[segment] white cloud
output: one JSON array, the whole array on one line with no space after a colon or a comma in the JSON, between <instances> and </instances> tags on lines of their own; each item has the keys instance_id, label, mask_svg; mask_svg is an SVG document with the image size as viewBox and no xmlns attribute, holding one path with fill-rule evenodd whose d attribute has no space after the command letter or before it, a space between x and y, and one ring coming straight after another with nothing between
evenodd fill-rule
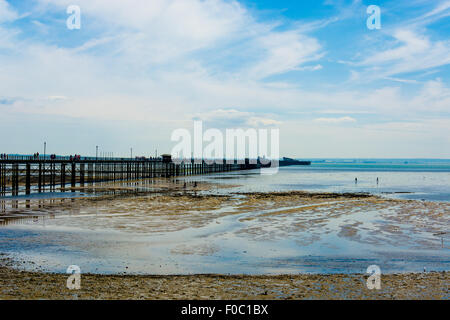
<instances>
[{"instance_id":1,"label":"white cloud","mask_svg":"<svg viewBox=\"0 0 450 320\"><path fill-rule=\"evenodd\" d=\"M16 20L19 17L16 11L12 9L8 2L5 0L0 0L0 23L8 22Z\"/></svg>"},{"instance_id":2,"label":"white cloud","mask_svg":"<svg viewBox=\"0 0 450 320\"><path fill-rule=\"evenodd\" d=\"M325 109L327 110L322 110L317 112L317 113L322 114L372 114L376 113L374 111L362 110L348 110L330 109Z\"/></svg>"},{"instance_id":3,"label":"white cloud","mask_svg":"<svg viewBox=\"0 0 450 320\"><path fill-rule=\"evenodd\" d=\"M14 53L0 59L2 93L14 96L26 96L29 100L16 111L38 113L52 113L74 117L96 117L103 114L108 118L151 119L159 112L158 118L186 120L187 116L197 110L208 111L225 106L241 105L251 109L260 106L273 108L294 107L300 94L291 87L284 88L258 82L260 78L298 69L301 64L316 59L320 48L318 41L288 27L282 31L274 30L281 22L259 23L245 8L235 1L210 0L154 1L133 0L125 5L123 1L82 0L78 2L81 8L82 19L99 22L104 33L95 32L84 44L74 48L60 47L12 37L9 44ZM55 4L61 10L72 1L41 0L42 10L47 6L54 11ZM249 115L253 123L274 124L274 120L258 113ZM71 97L70 101L55 98L50 105L45 98L56 94ZM222 67L222 61L228 59L232 64L231 71ZM208 50L207 55L201 50Z\"/></svg>"},{"instance_id":4,"label":"white cloud","mask_svg":"<svg viewBox=\"0 0 450 320\"><path fill-rule=\"evenodd\" d=\"M259 127L268 126L278 126L282 124L282 122L273 119L260 117L251 117L247 122L247 124L251 127L255 127L255 128Z\"/></svg>"},{"instance_id":5,"label":"white cloud","mask_svg":"<svg viewBox=\"0 0 450 320\"><path fill-rule=\"evenodd\" d=\"M297 157L329 157L368 158L390 157L395 158L450 158L450 138L448 134L450 123L449 119L421 119L416 121L383 123L354 126L337 126L326 123L313 123L305 121L293 121L285 122L283 128L280 132L280 153L284 155L288 154ZM298 139L292 139L288 137L301 135L300 145Z\"/></svg>"},{"instance_id":6,"label":"white cloud","mask_svg":"<svg viewBox=\"0 0 450 320\"><path fill-rule=\"evenodd\" d=\"M422 88L417 95L413 97L407 104L409 108L426 112L450 112L450 88L444 85L444 83L439 79L426 82Z\"/></svg>"},{"instance_id":7,"label":"white cloud","mask_svg":"<svg viewBox=\"0 0 450 320\"><path fill-rule=\"evenodd\" d=\"M344 116L346 117L332 118L318 118L314 120L315 122L328 123L341 123L356 122L356 119L353 118L348 116Z\"/></svg>"},{"instance_id":8,"label":"white cloud","mask_svg":"<svg viewBox=\"0 0 450 320\"><path fill-rule=\"evenodd\" d=\"M447 16L450 15L450 10L447 9L450 9L450 1L445 1L441 3L439 3L437 7L431 11L425 14L422 18L424 18L439 15L443 13L446 14L443 16ZM438 18L442 18L442 16L441 16Z\"/></svg>"},{"instance_id":9,"label":"white cloud","mask_svg":"<svg viewBox=\"0 0 450 320\"><path fill-rule=\"evenodd\" d=\"M240 33L248 33L253 22L251 17L237 1L197 0L154 0L150 1L142 0L131 0L126 3L120 0L81 0L77 2L81 9L82 17L96 21L98 30L103 30L108 37L114 35L116 52L134 58L142 57L149 63L158 63L182 56L190 52L214 45ZM47 6L58 6L62 9L74 1L68 0L41 0L40 2Z\"/></svg>"},{"instance_id":10,"label":"white cloud","mask_svg":"<svg viewBox=\"0 0 450 320\"><path fill-rule=\"evenodd\" d=\"M275 29L281 25L282 21L260 22L243 6L238 1L210 0L157 0L153 1L131 0L125 6L123 1L115 0L79 0L78 4L81 8L82 16L97 22L104 34L98 39L92 39L77 50L86 50L106 39L109 45L107 55L116 55L129 66L133 65L137 68L156 67L166 67L184 69L188 66L197 63L208 65L209 71L216 72L218 67L221 73L240 78L255 80L297 69L306 62L316 60L322 56L320 43L316 39L306 35L298 25L284 26L282 31ZM58 5L61 9L72 2L63 0L39 0L46 6ZM232 68L222 69L221 61L230 61Z\"/></svg>"},{"instance_id":11,"label":"white cloud","mask_svg":"<svg viewBox=\"0 0 450 320\"><path fill-rule=\"evenodd\" d=\"M251 112L239 111L235 109L218 109L212 111L199 114L195 115L193 119L205 121L206 124L211 127L227 128L250 127L256 128L260 127L273 126L279 126L282 122Z\"/></svg>"},{"instance_id":12,"label":"white cloud","mask_svg":"<svg viewBox=\"0 0 450 320\"><path fill-rule=\"evenodd\" d=\"M379 52L363 60L359 65L372 68L377 67L372 72L374 76L386 77L387 76L424 70L445 65L450 63L450 41L432 41L427 37L419 34L410 30L398 29L393 35L399 45L395 48Z\"/></svg>"},{"instance_id":13,"label":"white cloud","mask_svg":"<svg viewBox=\"0 0 450 320\"><path fill-rule=\"evenodd\" d=\"M386 77L385 79L397 82L404 83L408 83L415 84L419 82L416 80L405 79L390 77Z\"/></svg>"},{"instance_id":14,"label":"white cloud","mask_svg":"<svg viewBox=\"0 0 450 320\"><path fill-rule=\"evenodd\" d=\"M301 67L297 68L297 70L312 71L317 71L323 69L323 66L319 64L318 65L310 66Z\"/></svg>"},{"instance_id":15,"label":"white cloud","mask_svg":"<svg viewBox=\"0 0 450 320\"><path fill-rule=\"evenodd\" d=\"M258 45L264 50L264 59L249 69L249 74L250 74L257 78L264 78L271 75L282 73L293 70L295 70L301 65L307 62L320 59L323 55L320 51L321 47L317 40L303 35L295 31L288 31L284 32L274 32L257 40Z\"/></svg>"}]
</instances>

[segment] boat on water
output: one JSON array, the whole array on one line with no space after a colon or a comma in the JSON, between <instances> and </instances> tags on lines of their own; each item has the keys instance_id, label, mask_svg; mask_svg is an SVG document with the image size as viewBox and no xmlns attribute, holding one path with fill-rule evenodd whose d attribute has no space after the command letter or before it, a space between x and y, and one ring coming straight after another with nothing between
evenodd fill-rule
<instances>
[{"instance_id":1,"label":"boat on water","mask_svg":"<svg viewBox=\"0 0 450 320\"><path fill-rule=\"evenodd\" d=\"M301 165L311 165L311 161L305 161L297 160L290 158L284 157L279 161L279 165L280 167L284 166Z\"/></svg>"},{"instance_id":2,"label":"boat on water","mask_svg":"<svg viewBox=\"0 0 450 320\"><path fill-rule=\"evenodd\" d=\"M285 157L283 157L283 158L279 160L278 165L280 167L298 165L311 165L311 161L303 161ZM271 167L272 165L271 163L267 164L263 164L263 162L258 159L258 165L255 165L255 168L260 167Z\"/></svg>"}]
</instances>

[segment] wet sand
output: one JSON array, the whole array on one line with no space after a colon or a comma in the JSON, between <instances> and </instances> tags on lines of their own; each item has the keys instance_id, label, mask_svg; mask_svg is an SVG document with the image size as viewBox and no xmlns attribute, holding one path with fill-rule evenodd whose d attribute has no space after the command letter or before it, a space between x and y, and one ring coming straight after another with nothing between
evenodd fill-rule
<instances>
[{"instance_id":1,"label":"wet sand","mask_svg":"<svg viewBox=\"0 0 450 320\"><path fill-rule=\"evenodd\" d=\"M26 267L31 261L0 259L0 298L5 299L286 299L449 299L449 274L445 264L439 268L445 272L413 273L409 272L382 274L382 290L368 290L365 285L367 275L353 272L326 274L298 274L303 267L318 270L358 270L363 273L369 262L350 257L346 263L341 259L310 260L298 262L284 257L292 252L292 244L302 250L338 252L350 244L356 253L387 248L379 257L382 261L391 260L403 266L411 260L411 250L415 253L428 252L438 260L431 262L432 267L448 260L448 232L450 203L388 199L366 194L346 193L312 193L299 191L262 193L235 193L231 190L227 193L215 194L213 190L225 187L219 185L189 182L185 188L183 183L161 179L150 184L135 182L73 189L96 195L69 199L47 200L21 200L0 212L0 223L15 230L15 223L21 228L43 232L50 237L22 237L24 247L35 246L37 240L42 241L42 247L59 245L65 250L71 248L72 252L89 252L105 255L105 264L112 263L107 258L112 243L114 249L127 264L126 270L136 274L96 274L82 273L82 290L72 292L65 287L66 275ZM165 270L157 263L156 269L137 265L132 269L131 253L137 261L152 259L159 253L157 246L149 255L138 256L152 243L156 243L166 250L168 259L180 263L179 269ZM211 272L186 271L186 275L170 275L186 269L192 261L199 265L217 258L216 264L223 265L220 274L195 274ZM76 232L81 245L72 248L75 238L62 239L59 234L53 239L50 230L67 233L65 228L92 231L98 238L89 238L89 234ZM271 273L276 275L242 275L232 270L239 261L257 274ZM226 253L237 260L226 265L220 256ZM129 238L140 235L147 238L123 246ZM99 231L110 232L114 242L101 238ZM413 264L420 263L420 271L424 263L420 255ZM399 259L395 250L409 252ZM3 237L12 244L15 235ZM225 248L222 240L231 241L231 245ZM271 243L279 246L270 249ZM417 265L407 268L417 270ZM214 269L215 264L207 265ZM254 247L245 247L257 243ZM159 270L147 272L141 270Z\"/></svg>"},{"instance_id":2,"label":"wet sand","mask_svg":"<svg viewBox=\"0 0 450 320\"><path fill-rule=\"evenodd\" d=\"M275 238L279 231L279 236L300 231L307 231L311 234L322 233L326 223L334 219L350 217L354 213L366 213L376 211L387 223L371 224L370 236L373 244L384 235L407 238L414 232L426 232L446 237L450 210L450 203L431 202L410 200L388 199L367 194L349 193L314 193L299 191L263 193L240 193L214 194L201 192L216 188L233 187L199 182L195 189L192 184L184 188L182 184L161 180L149 187L135 183L124 185L115 184L92 187L73 188L87 193L101 193L94 196L81 196L70 199L30 200L17 200L14 206L0 210L0 224L6 225L18 222L33 225L37 219L46 218L46 225L77 227L91 230L108 229L138 233L167 232L202 227L219 218L232 215L237 216L240 222L254 222L247 228L240 229L238 233L250 236L263 235L267 238ZM354 238L367 231L361 222L340 225L342 237ZM429 241L430 247L438 247L440 243ZM401 230L402 225L408 224L408 230ZM289 226L285 223L289 218ZM267 227L272 228L268 233Z\"/></svg>"},{"instance_id":3,"label":"wet sand","mask_svg":"<svg viewBox=\"0 0 450 320\"><path fill-rule=\"evenodd\" d=\"M381 275L381 290L370 290L366 288L367 275L356 274L312 275L305 274L294 275L259 276L237 275L232 276L222 275L157 276L145 275L107 275L85 274L81 275L81 288L77 290L68 290L66 284L68 275L36 272L19 271L8 267L0 267L0 299L150 299L154 300L161 299L225 300L241 299L245 300L262 299L377 299L450 299L450 293L449 289L450 277L448 272L437 272L413 274L401 274Z\"/></svg>"}]
</instances>

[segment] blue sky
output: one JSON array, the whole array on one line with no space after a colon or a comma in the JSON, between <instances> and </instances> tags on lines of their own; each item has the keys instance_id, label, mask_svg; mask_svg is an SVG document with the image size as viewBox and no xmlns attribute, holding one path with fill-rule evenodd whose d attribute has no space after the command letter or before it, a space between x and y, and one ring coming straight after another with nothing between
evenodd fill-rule
<instances>
[{"instance_id":1,"label":"blue sky","mask_svg":"<svg viewBox=\"0 0 450 320\"><path fill-rule=\"evenodd\" d=\"M192 128L192 119L202 119L207 127L228 128L237 127L280 128L280 154L298 157L399 157L450 158L450 0L374 1L312 1L138 0L121 1L117 0L42 0L0 1L0 125L8 137L0 142L0 151L10 153L32 153L40 150L46 140L49 152L64 154L93 154L97 144L101 150L128 156L130 146L139 154L153 154L155 149L168 152L174 144L170 140L171 132L178 128ZM366 25L368 5L378 5L381 9L381 30L369 30ZM66 7L78 4L81 10L81 30L68 30Z\"/></svg>"}]
</instances>

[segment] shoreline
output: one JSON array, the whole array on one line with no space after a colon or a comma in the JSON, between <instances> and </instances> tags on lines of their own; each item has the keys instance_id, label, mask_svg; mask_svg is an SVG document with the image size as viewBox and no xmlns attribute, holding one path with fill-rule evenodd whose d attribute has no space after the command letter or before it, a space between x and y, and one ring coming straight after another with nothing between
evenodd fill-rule
<instances>
[{"instance_id":1,"label":"shoreline","mask_svg":"<svg viewBox=\"0 0 450 320\"><path fill-rule=\"evenodd\" d=\"M66 300L91 299L100 300L104 299L173 300L267 300L279 299L284 300L325 299L348 299L353 300L366 299L377 300L416 299L437 300L450 298L449 288L450 272L405 273L381 275L381 290L368 290L366 284L368 274L337 274L251 275L200 274L186 275L117 275L81 274L80 290L70 290L66 287L68 274L33 272L17 270L0 263L0 300L33 299L62 299Z\"/></svg>"}]
</instances>

